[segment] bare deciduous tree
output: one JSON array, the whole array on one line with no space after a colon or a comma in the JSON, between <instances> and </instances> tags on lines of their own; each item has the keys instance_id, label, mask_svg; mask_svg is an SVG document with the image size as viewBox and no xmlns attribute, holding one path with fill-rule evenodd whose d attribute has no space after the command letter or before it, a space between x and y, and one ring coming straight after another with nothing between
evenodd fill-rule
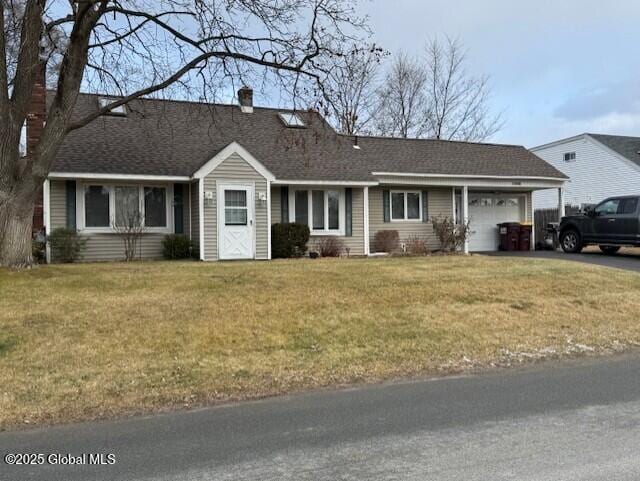
<instances>
[{"instance_id":1,"label":"bare deciduous tree","mask_svg":"<svg viewBox=\"0 0 640 481\"><path fill-rule=\"evenodd\" d=\"M417 138L423 136L425 115L424 110L426 104L425 89L427 77L425 70L417 60L402 51L394 60L378 93L378 97L380 104L380 109L376 118L376 129L381 135L408 138Z\"/></svg>"},{"instance_id":2,"label":"bare deciduous tree","mask_svg":"<svg viewBox=\"0 0 640 481\"><path fill-rule=\"evenodd\" d=\"M502 128L501 114L492 115L489 108L491 93L488 76L471 77L465 70L466 51L458 39L447 38L443 45L436 37L426 44L427 99L428 103L425 111L424 135L431 138L449 140L482 141L492 136Z\"/></svg>"},{"instance_id":3,"label":"bare deciduous tree","mask_svg":"<svg viewBox=\"0 0 640 481\"><path fill-rule=\"evenodd\" d=\"M380 104L376 94L379 68L382 59L388 54L375 45L370 48L362 49L357 47L343 57L334 70L328 76L324 86L324 101L326 105L325 110L339 132L348 135L371 133L373 121L380 108Z\"/></svg>"},{"instance_id":4,"label":"bare deciduous tree","mask_svg":"<svg viewBox=\"0 0 640 481\"><path fill-rule=\"evenodd\" d=\"M366 27L365 22L356 16L353 7L355 0L120 0L0 0L0 160L0 265L20 267L31 265L31 234L34 205L39 190L66 135L80 128L116 107L139 97L182 90L186 96L212 100L242 84L261 78L277 84L295 94L302 78L312 78L320 89L345 47L358 41L357 35ZM21 129L27 116L34 86L45 63L56 64L48 83L54 87L42 136L25 158L19 152ZM119 95L115 101L79 118L71 118L81 86L85 89Z\"/></svg>"},{"instance_id":5,"label":"bare deciduous tree","mask_svg":"<svg viewBox=\"0 0 640 481\"><path fill-rule=\"evenodd\" d=\"M135 260L139 245L145 230L145 223L144 216L140 213L139 202L136 188L122 187L118 191L116 216L110 220L115 232L121 239L123 243L125 261L129 262Z\"/></svg>"}]
</instances>

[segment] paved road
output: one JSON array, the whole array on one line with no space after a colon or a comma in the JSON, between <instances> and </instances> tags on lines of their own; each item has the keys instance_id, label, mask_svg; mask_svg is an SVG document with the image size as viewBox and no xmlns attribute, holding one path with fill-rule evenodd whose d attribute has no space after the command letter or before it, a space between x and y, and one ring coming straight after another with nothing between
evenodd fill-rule
<instances>
[{"instance_id":1,"label":"paved road","mask_svg":"<svg viewBox=\"0 0 640 481\"><path fill-rule=\"evenodd\" d=\"M546 364L524 370L500 371L483 375L383 385L332 392L320 392L209 409L112 422L102 422L13 433L0 434L0 452L114 453L118 462L113 466L35 467L8 467L0 463L1 480L234 480L517 480L611 480L622 481L640 478L640 354L622 357L557 364Z\"/></svg>"},{"instance_id":2,"label":"paved road","mask_svg":"<svg viewBox=\"0 0 640 481\"><path fill-rule=\"evenodd\" d=\"M615 255L606 255L599 252L585 252L578 254L568 254L561 251L533 251L529 252L495 252L485 253L486 255L502 257L527 257L543 259L560 260L566 260L598 265L633 271L640 271L640 256L637 251L619 253Z\"/></svg>"}]
</instances>

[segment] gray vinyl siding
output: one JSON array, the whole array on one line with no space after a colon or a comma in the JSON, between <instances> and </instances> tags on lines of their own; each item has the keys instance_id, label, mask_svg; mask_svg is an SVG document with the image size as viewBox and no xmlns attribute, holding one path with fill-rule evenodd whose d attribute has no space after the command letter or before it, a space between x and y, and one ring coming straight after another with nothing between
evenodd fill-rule
<instances>
[{"instance_id":1,"label":"gray vinyl siding","mask_svg":"<svg viewBox=\"0 0 640 481\"><path fill-rule=\"evenodd\" d=\"M626 195L634 195L640 192L640 166L622 157L587 135L571 139L532 150L534 154L543 159L569 177L568 181L564 184L564 199L566 204L578 206L598 203L608 197ZM558 208L558 189L547 189L538 191L534 195L535 209ZM570 152L576 152L575 162L564 162L564 154Z\"/></svg>"},{"instance_id":2,"label":"gray vinyl siding","mask_svg":"<svg viewBox=\"0 0 640 481\"><path fill-rule=\"evenodd\" d=\"M190 194L191 197L190 202L190 218L189 223L191 239L194 246L195 251L199 253L199 243L200 239L199 232L199 182L197 181L189 184Z\"/></svg>"},{"instance_id":3,"label":"gray vinyl siding","mask_svg":"<svg viewBox=\"0 0 640 481\"><path fill-rule=\"evenodd\" d=\"M364 255L364 192L363 188L352 188L352 236L331 236L337 237L343 242L345 249L349 248L349 255L356 255L354 256ZM274 186L271 191L272 224L281 222L281 190L280 186ZM321 240L323 236L312 236L307 247L314 248L315 244Z\"/></svg>"},{"instance_id":4,"label":"gray vinyl siding","mask_svg":"<svg viewBox=\"0 0 640 481\"><path fill-rule=\"evenodd\" d=\"M371 253L375 252L375 244L374 239L377 231L394 230L398 231L401 243L414 236L425 240L430 249L438 249L440 245L430 222L426 223L418 221L396 222L385 223L383 213L383 190L428 190L428 217L447 216L453 216L452 188L430 188L423 186L394 186L392 187L374 187L369 189L369 211L370 233L370 243Z\"/></svg>"},{"instance_id":5,"label":"gray vinyl siding","mask_svg":"<svg viewBox=\"0 0 640 481\"><path fill-rule=\"evenodd\" d=\"M281 210L281 186L273 186L271 189L271 199L270 197L271 205L271 220L272 224L280 223L282 221Z\"/></svg>"},{"instance_id":6,"label":"gray vinyl siding","mask_svg":"<svg viewBox=\"0 0 640 481\"><path fill-rule=\"evenodd\" d=\"M87 241L81 260L85 262L102 261L115 261L124 259L124 247L122 239L116 234L108 233L92 233L83 235ZM67 214L66 209L66 181L51 181L50 183L50 207L51 229L66 227ZM162 240L165 234L161 233L147 233L142 236L139 244L137 257L143 259L162 259Z\"/></svg>"},{"instance_id":7,"label":"gray vinyl siding","mask_svg":"<svg viewBox=\"0 0 640 481\"><path fill-rule=\"evenodd\" d=\"M255 259L265 259L269 258L268 245L268 235L269 229L267 204L258 200L260 194L267 194L267 180L260 174L238 154L233 154L226 159L204 178L204 192L213 191L213 200L205 201L204 210L204 260L218 260L217 207L217 184L240 182L254 185L254 193Z\"/></svg>"},{"instance_id":8,"label":"gray vinyl siding","mask_svg":"<svg viewBox=\"0 0 640 481\"><path fill-rule=\"evenodd\" d=\"M57 228L65 228L67 220L66 209L66 180L56 181L52 180L50 183L50 223L52 231Z\"/></svg>"}]
</instances>

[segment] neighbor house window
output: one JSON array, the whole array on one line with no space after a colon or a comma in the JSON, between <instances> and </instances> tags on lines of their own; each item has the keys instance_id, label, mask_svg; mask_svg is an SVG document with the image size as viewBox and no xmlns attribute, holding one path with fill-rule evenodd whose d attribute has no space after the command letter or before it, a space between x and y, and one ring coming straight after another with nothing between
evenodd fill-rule
<instances>
[{"instance_id":1,"label":"neighbor house window","mask_svg":"<svg viewBox=\"0 0 640 481\"><path fill-rule=\"evenodd\" d=\"M345 203L343 190L320 189L296 190L290 194L290 213L292 218L298 223L309 225L311 232L315 234L343 234L344 228L344 213Z\"/></svg>"},{"instance_id":2,"label":"neighbor house window","mask_svg":"<svg viewBox=\"0 0 640 481\"><path fill-rule=\"evenodd\" d=\"M168 215L169 209L167 188L158 186L126 185L85 185L84 190L83 202L84 216L84 227L90 229L105 229L110 232L116 227L126 227L136 225L141 225L146 228L152 229L157 228L166 229L168 225Z\"/></svg>"},{"instance_id":3,"label":"neighbor house window","mask_svg":"<svg viewBox=\"0 0 640 481\"><path fill-rule=\"evenodd\" d=\"M422 204L421 193L418 191L391 191L391 221L422 221Z\"/></svg>"},{"instance_id":4,"label":"neighbor house window","mask_svg":"<svg viewBox=\"0 0 640 481\"><path fill-rule=\"evenodd\" d=\"M85 216L85 223L86 227L110 227L110 193L108 188L100 185L91 185L85 187L84 194Z\"/></svg>"},{"instance_id":5,"label":"neighbor house window","mask_svg":"<svg viewBox=\"0 0 640 481\"><path fill-rule=\"evenodd\" d=\"M564 153L564 161L567 162L572 162L576 160L576 152L566 152L568 153Z\"/></svg>"}]
</instances>

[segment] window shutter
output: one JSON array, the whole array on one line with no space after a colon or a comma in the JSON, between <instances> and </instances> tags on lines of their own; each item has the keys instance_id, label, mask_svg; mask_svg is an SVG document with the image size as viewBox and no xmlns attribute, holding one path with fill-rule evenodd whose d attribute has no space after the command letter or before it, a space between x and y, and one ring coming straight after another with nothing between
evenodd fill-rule
<instances>
[{"instance_id":1,"label":"window shutter","mask_svg":"<svg viewBox=\"0 0 640 481\"><path fill-rule=\"evenodd\" d=\"M386 224L390 222L390 191L388 190L384 190L383 193L383 220Z\"/></svg>"},{"instance_id":2,"label":"window shutter","mask_svg":"<svg viewBox=\"0 0 640 481\"><path fill-rule=\"evenodd\" d=\"M422 212L423 222L425 223L429 222L428 199L428 193L426 190L422 191Z\"/></svg>"},{"instance_id":3,"label":"window shutter","mask_svg":"<svg viewBox=\"0 0 640 481\"><path fill-rule=\"evenodd\" d=\"M288 186L282 186L280 195L281 207L281 223L289 223L289 191Z\"/></svg>"},{"instance_id":4,"label":"window shutter","mask_svg":"<svg viewBox=\"0 0 640 481\"><path fill-rule=\"evenodd\" d=\"M76 182L72 180L68 180L66 183L66 226L68 229L75 230L77 229L76 216ZM51 233L47 232L47 236Z\"/></svg>"},{"instance_id":5,"label":"window shutter","mask_svg":"<svg viewBox=\"0 0 640 481\"><path fill-rule=\"evenodd\" d=\"M346 213L345 218L346 216L345 223L345 236L349 237L353 236L352 229L352 188L345 188L345 209Z\"/></svg>"},{"instance_id":6,"label":"window shutter","mask_svg":"<svg viewBox=\"0 0 640 481\"><path fill-rule=\"evenodd\" d=\"M184 210L183 203L183 185L175 183L174 186L174 230L176 234L184 234L183 215Z\"/></svg>"}]
</instances>

